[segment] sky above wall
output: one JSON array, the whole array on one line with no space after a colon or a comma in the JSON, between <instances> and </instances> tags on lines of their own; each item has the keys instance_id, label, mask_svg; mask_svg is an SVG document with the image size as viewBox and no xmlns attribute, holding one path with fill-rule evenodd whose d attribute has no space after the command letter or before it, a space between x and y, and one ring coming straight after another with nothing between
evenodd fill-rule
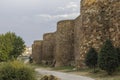
<instances>
[{"instance_id":1,"label":"sky above wall","mask_svg":"<svg viewBox=\"0 0 120 80\"><path fill-rule=\"evenodd\" d=\"M8 32L8 31L15 32L15 33L23 38L27 46L31 46L34 40L42 40L43 36L44 33L55 32L56 30L57 22L60 20L70 19L74 19L79 15L80 5L80 0L0 0L0 34Z\"/></svg>"}]
</instances>

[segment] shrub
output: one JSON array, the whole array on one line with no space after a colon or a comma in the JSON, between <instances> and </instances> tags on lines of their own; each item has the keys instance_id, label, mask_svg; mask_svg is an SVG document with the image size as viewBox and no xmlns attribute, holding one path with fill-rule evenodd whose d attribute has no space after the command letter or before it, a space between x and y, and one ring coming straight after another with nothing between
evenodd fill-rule
<instances>
[{"instance_id":1,"label":"shrub","mask_svg":"<svg viewBox=\"0 0 120 80\"><path fill-rule=\"evenodd\" d=\"M90 68L94 68L94 72L95 72L95 68L97 64L98 57L98 53L96 52L94 48L90 48L90 49L86 55L85 62L86 65Z\"/></svg>"},{"instance_id":2,"label":"shrub","mask_svg":"<svg viewBox=\"0 0 120 80\"><path fill-rule=\"evenodd\" d=\"M35 78L35 74L34 70L20 62L16 61L12 61L12 62L1 63L0 66L0 80L37 80Z\"/></svg>"},{"instance_id":3,"label":"shrub","mask_svg":"<svg viewBox=\"0 0 120 80\"><path fill-rule=\"evenodd\" d=\"M118 57L116 51L116 50L112 44L113 43L109 40L106 40L106 41L103 45L101 49L99 54L98 61L99 67L103 70L104 70L110 75L115 71L118 66L119 61L118 63Z\"/></svg>"},{"instance_id":4,"label":"shrub","mask_svg":"<svg viewBox=\"0 0 120 80\"><path fill-rule=\"evenodd\" d=\"M118 57L119 65L120 67L120 48L116 48L117 53Z\"/></svg>"}]
</instances>

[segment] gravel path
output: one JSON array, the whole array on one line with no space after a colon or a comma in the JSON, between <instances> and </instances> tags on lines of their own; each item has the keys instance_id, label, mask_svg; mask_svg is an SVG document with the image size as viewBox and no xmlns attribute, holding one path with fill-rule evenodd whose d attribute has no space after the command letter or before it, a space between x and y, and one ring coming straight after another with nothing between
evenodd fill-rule
<instances>
[{"instance_id":1,"label":"gravel path","mask_svg":"<svg viewBox=\"0 0 120 80\"><path fill-rule=\"evenodd\" d=\"M40 74L45 75L53 75L61 79L62 80L94 80L94 79L87 77L77 75L66 73L54 71L46 70L38 68L34 70L36 71Z\"/></svg>"}]
</instances>

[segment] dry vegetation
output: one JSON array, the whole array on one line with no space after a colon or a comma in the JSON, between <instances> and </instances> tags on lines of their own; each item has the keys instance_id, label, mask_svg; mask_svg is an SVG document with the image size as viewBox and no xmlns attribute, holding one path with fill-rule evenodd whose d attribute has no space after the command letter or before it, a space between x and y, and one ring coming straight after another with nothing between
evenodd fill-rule
<instances>
[{"instance_id":1,"label":"dry vegetation","mask_svg":"<svg viewBox=\"0 0 120 80\"><path fill-rule=\"evenodd\" d=\"M106 72L102 71L100 71L96 73L91 72L91 70L89 69L83 69L85 70L80 70L76 72L70 72L70 73L79 75L86 76L93 78L96 80L120 80L120 71L116 72L111 76L109 76Z\"/></svg>"}]
</instances>

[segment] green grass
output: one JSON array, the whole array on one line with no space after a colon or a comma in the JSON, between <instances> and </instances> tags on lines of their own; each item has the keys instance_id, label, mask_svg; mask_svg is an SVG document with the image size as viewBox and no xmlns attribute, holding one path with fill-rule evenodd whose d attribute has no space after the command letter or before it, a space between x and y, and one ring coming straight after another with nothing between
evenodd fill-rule
<instances>
[{"instance_id":1,"label":"green grass","mask_svg":"<svg viewBox=\"0 0 120 80\"><path fill-rule=\"evenodd\" d=\"M115 73L111 76L110 76L105 72L101 72L96 74L91 74L89 75L97 80L120 80L120 73L119 75L120 72L117 72Z\"/></svg>"},{"instance_id":2,"label":"green grass","mask_svg":"<svg viewBox=\"0 0 120 80\"><path fill-rule=\"evenodd\" d=\"M30 64L29 65L35 68L49 68L51 66L41 64L37 64L34 63Z\"/></svg>"},{"instance_id":3,"label":"green grass","mask_svg":"<svg viewBox=\"0 0 120 80\"><path fill-rule=\"evenodd\" d=\"M97 69L97 72L95 73L92 72L94 71L88 68L85 69L80 69L79 71L69 72L71 73L80 75L85 76L91 77L92 78L96 80L120 80L120 70L118 70L114 73L113 74L112 76L109 76L105 71Z\"/></svg>"}]
</instances>

